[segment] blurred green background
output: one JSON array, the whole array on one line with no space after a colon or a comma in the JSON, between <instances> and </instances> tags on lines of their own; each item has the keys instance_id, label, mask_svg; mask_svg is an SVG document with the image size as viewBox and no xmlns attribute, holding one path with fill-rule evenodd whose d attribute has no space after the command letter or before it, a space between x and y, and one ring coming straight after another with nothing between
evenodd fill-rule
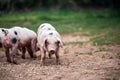
<instances>
[{"instance_id":1,"label":"blurred green background","mask_svg":"<svg viewBox=\"0 0 120 80\"><path fill-rule=\"evenodd\" d=\"M35 31L37 31L38 28L40 24L47 22L47 23L51 23L58 31L62 35L76 32L80 33L79 36L90 36L93 43L93 44L98 45L119 45L120 43L120 4L119 6L120 1L118 0L0 0L0 27L9 28L15 26L17 26L26 27Z\"/></svg>"}]
</instances>

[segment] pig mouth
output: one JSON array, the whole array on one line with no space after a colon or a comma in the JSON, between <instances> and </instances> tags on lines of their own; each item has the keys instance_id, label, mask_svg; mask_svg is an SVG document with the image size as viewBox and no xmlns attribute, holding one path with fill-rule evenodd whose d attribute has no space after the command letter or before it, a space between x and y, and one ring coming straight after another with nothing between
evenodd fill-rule
<instances>
[{"instance_id":1,"label":"pig mouth","mask_svg":"<svg viewBox=\"0 0 120 80\"><path fill-rule=\"evenodd\" d=\"M49 51L49 54L54 54L55 52L56 51L53 50Z\"/></svg>"}]
</instances>

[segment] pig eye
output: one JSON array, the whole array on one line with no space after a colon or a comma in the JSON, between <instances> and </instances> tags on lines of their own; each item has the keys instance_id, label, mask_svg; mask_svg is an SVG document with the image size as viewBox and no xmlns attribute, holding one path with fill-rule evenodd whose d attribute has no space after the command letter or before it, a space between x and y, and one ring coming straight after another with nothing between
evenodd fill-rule
<instances>
[{"instance_id":1,"label":"pig eye","mask_svg":"<svg viewBox=\"0 0 120 80\"><path fill-rule=\"evenodd\" d=\"M55 42L58 46L60 43L60 41Z\"/></svg>"},{"instance_id":2,"label":"pig eye","mask_svg":"<svg viewBox=\"0 0 120 80\"><path fill-rule=\"evenodd\" d=\"M55 42L58 44L61 42L59 41Z\"/></svg>"}]
</instances>

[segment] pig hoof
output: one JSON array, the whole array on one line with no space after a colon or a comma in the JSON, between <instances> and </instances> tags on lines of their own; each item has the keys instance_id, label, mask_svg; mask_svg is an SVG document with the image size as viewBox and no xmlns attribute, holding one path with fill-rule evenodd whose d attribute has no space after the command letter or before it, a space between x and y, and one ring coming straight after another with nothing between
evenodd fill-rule
<instances>
[{"instance_id":1,"label":"pig hoof","mask_svg":"<svg viewBox=\"0 0 120 80\"><path fill-rule=\"evenodd\" d=\"M8 59L7 58L7 62L12 63L12 61Z\"/></svg>"},{"instance_id":2,"label":"pig hoof","mask_svg":"<svg viewBox=\"0 0 120 80\"><path fill-rule=\"evenodd\" d=\"M44 66L45 65L40 63L40 66Z\"/></svg>"},{"instance_id":3,"label":"pig hoof","mask_svg":"<svg viewBox=\"0 0 120 80\"><path fill-rule=\"evenodd\" d=\"M42 62L40 62L40 66L44 66L44 63Z\"/></svg>"},{"instance_id":4,"label":"pig hoof","mask_svg":"<svg viewBox=\"0 0 120 80\"><path fill-rule=\"evenodd\" d=\"M60 65L62 63L58 62L57 61L57 65Z\"/></svg>"},{"instance_id":5,"label":"pig hoof","mask_svg":"<svg viewBox=\"0 0 120 80\"><path fill-rule=\"evenodd\" d=\"M20 64L16 61L13 61L14 64Z\"/></svg>"},{"instance_id":6,"label":"pig hoof","mask_svg":"<svg viewBox=\"0 0 120 80\"><path fill-rule=\"evenodd\" d=\"M17 56L20 56L20 53L16 53Z\"/></svg>"},{"instance_id":7,"label":"pig hoof","mask_svg":"<svg viewBox=\"0 0 120 80\"><path fill-rule=\"evenodd\" d=\"M22 56L22 59L25 59L25 56Z\"/></svg>"},{"instance_id":8,"label":"pig hoof","mask_svg":"<svg viewBox=\"0 0 120 80\"><path fill-rule=\"evenodd\" d=\"M49 57L49 59L52 59L52 57Z\"/></svg>"},{"instance_id":9,"label":"pig hoof","mask_svg":"<svg viewBox=\"0 0 120 80\"><path fill-rule=\"evenodd\" d=\"M57 65L60 65L62 63L57 63Z\"/></svg>"},{"instance_id":10,"label":"pig hoof","mask_svg":"<svg viewBox=\"0 0 120 80\"><path fill-rule=\"evenodd\" d=\"M35 55L31 56L31 58L38 58L36 57L38 56Z\"/></svg>"}]
</instances>

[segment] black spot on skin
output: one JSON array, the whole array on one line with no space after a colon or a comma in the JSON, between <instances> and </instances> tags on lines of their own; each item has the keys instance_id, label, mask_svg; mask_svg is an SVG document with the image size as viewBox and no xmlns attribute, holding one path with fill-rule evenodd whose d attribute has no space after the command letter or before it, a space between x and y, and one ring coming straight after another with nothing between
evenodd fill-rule
<instances>
[{"instance_id":1,"label":"black spot on skin","mask_svg":"<svg viewBox=\"0 0 120 80\"><path fill-rule=\"evenodd\" d=\"M51 28L48 28L48 30L51 30Z\"/></svg>"},{"instance_id":2,"label":"black spot on skin","mask_svg":"<svg viewBox=\"0 0 120 80\"><path fill-rule=\"evenodd\" d=\"M17 40L18 39L14 38L11 40L14 45L17 41Z\"/></svg>"},{"instance_id":3,"label":"black spot on skin","mask_svg":"<svg viewBox=\"0 0 120 80\"><path fill-rule=\"evenodd\" d=\"M49 35L53 35L52 31L50 34L49 32Z\"/></svg>"},{"instance_id":4,"label":"black spot on skin","mask_svg":"<svg viewBox=\"0 0 120 80\"><path fill-rule=\"evenodd\" d=\"M6 32L4 31L6 30L2 29L1 28L2 32Z\"/></svg>"},{"instance_id":5,"label":"black spot on skin","mask_svg":"<svg viewBox=\"0 0 120 80\"><path fill-rule=\"evenodd\" d=\"M42 25L44 26L41 26L42 29L45 25Z\"/></svg>"},{"instance_id":6,"label":"black spot on skin","mask_svg":"<svg viewBox=\"0 0 120 80\"><path fill-rule=\"evenodd\" d=\"M17 35L17 33L18 32L14 31L14 34Z\"/></svg>"}]
</instances>

